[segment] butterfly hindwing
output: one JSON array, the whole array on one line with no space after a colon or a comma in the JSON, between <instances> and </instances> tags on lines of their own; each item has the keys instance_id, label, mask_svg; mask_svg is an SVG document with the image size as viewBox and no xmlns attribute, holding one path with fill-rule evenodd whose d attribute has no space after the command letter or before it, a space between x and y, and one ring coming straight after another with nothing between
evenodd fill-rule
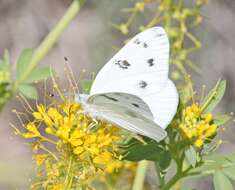
<instances>
[{"instance_id":1,"label":"butterfly hindwing","mask_svg":"<svg viewBox=\"0 0 235 190\"><path fill-rule=\"evenodd\" d=\"M159 142L160 141L166 137L166 132L151 119L141 114L140 113L128 108L117 104L107 103L99 104L101 103L95 104L96 103L92 104L88 104L87 109L86 111L92 116L98 119L105 120L118 126L126 130L149 137Z\"/></svg>"},{"instance_id":2,"label":"butterfly hindwing","mask_svg":"<svg viewBox=\"0 0 235 190\"><path fill-rule=\"evenodd\" d=\"M131 94L123 93L105 93L101 94L98 94L90 96L87 101L88 104L101 105L108 104L112 104L113 106L117 105L118 106L124 107L128 109L138 113L144 116L153 120L153 116L148 106L143 100L136 96Z\"/></svg>"}]
</instances>

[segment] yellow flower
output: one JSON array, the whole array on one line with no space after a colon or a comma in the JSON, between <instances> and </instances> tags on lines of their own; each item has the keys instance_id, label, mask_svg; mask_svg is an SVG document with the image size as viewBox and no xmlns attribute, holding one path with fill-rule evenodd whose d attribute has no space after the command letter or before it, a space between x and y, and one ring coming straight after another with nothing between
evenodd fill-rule
<instances>
[{"instance_id":1,"label":"yellow flower","mask_svg":"<svg viewBox=\"0 0 235 190\"><path fill-rule=\"evenodd\" d=\"M35 118L35 119L42 120L43 119L42 114L38 112L34 112L33 115Z\"/></svg>"},{"instance_id":2,"label":"yellow flower","mask_svg":"<svg viewBox=\"0 0 235 190\"><path fill-rule=\"evenodd\" d=\"M114 171L119 169L123 167L123 162L118 160L111 160L107 166L105 170L105 171L109 173L113 173Z\"/></svg>"},{"instance_id":3,"label":"yellow flower","mask_svg":"<svg viewBox=\"0 0 235 190\"><path fill-rule=\"evenodd\" d=\"M84 151L84 147L78 146L80 147L77 147L73 150L74 154L78 155L82 153Z\"/></svg>"},{"instance_id":4,"label":"yellow flower","mask_svg":"<svg viewBox=\"0 0 235 190\"><path fill-rule=\"evenodd\" d=\"M116 152L118 149L118 142L120 139L119 129L112 125L104 122L99 122L99 125L91 129L90 127L94 122L91 117L85 115L80 104L71 102L64 102L60 103L56 102L56 105L52 104L47 107L39 104L36 111L31 114L34 116L34 121L25 125L27 132L22 137L29 138L37 137L37 148L34 148L35 152L41 151L40 154L35 154L34 158L38 166L46 168L46 173L40 173L40 177L44 177L47 179L43 184L43 188L50 189L59 189L64 187L59 185L60 180L64 180L63 176L67 171L70 162L70 158L74 159L72 170L76 168L80 180L82 175L84 175L84 179L87 183L90 180L100 172L104 173L111 173L116 171L123 166L120 161L116 158ZM45 142L54 144L54 148L49 148L44 144ZM38 128L42 131L42 134L39 133ZM46 154L41 152L46 150ZM46 146L39 146L42 144ZM46 136L42 136L45 134L46 132ZM50 150L56 150L54 152Z\"/></svg>"},{"instance_id":5,"label":"yellow flower","mask_svg":"<svg viewBox=\"0 0 235 190\"><path fill-rule=\"evenodd\" d=\"M39 154L41 155L36 155L32 157L35 159L36 163L38 166L42 165L48 156L49 155L43 154Z\"/></svg>"},{"instance_id":6,"label":"yellow flower","mask_svg":"<svg viewBox=\"0 0 235 190\"><path fill-rule=\"evenodd\" d=\"M28 123L25 127L27 130L27 132L22 135L26 138L30 138L39 137L40 135L40 133L34 123Z\"/></svg>"},{"instance_id":7,"label":"yellow flower","mask_svg":"<svg viewBox=\"0 0 235 190\"><path fill-rule=\"evenodd\" d=\"M200 148L202 147L204 141L201 139L197 139L194 143L195 147Z\"/></svg>"},{"instance_id":8,"label":"yellow flower","mask_svg":"<svg viewBox=\"0 0 235 190\"><path fill-rule=\"evenodd\" d=\"M56 184L54 185L47 190L64 190L64 184Z\"/></svg>"},{"instance_id":9,"label":"yellow flower","mask_svg":"<svg viewBox=\"0 0 235 190\"><path fill-rule=\"evenodd\" d=\"M129 30L127 25L126 24L122 24L119 26L119 31L120 29L121 33L125 35L129 33Z\"/></svg>"},{"instance_id":10,"label":"yellow flower","mask_svg":"<svg viewBox=\"0 0 235 190\"><path fill-rule=\"evenodd\" d=\"M140 12L143 12L145 7L145 3L143 2L139 2L135 4L135 9Z\"/></svg>"},{"instance_id":11,"label":"yellow flower","mask_svg":"<svg viewBox=\"0 0 235 190\"><path fill-rule=\"evenodd\" d=\"M69 142L74 146L79 146L83 144L83 141L80 139L73 139L71 137Z\"/></svg>"},{"instance_id":12,"label":"yellow flower","mask_svg":"<svg viewBox=\"0 0 235 190\"><path fill-rule=\"evenodd\" d=\"M112 154L109 152L102 152L101 154L95 157L93 161L95 162L93 163L100 164L107 164L112 158Z\"/></svg>"},{"instance_id":13,"label":"yellow flower","mask_svg":"<svg viewBox=\"0 0 235 190\"><path fill-rule=\"evenodd\" d=\"M202 114L201 109L199 105L194 103L194 104L185 108L182 113L182 120L180 124L179 122L178 128L182 134L183 137L191 142L195 147L200 148L202 147L205 141L210 139L211 138L216 134L218 126L214 124L213 123L213 117L212 113Z\"/></svg>"}]
</instances>

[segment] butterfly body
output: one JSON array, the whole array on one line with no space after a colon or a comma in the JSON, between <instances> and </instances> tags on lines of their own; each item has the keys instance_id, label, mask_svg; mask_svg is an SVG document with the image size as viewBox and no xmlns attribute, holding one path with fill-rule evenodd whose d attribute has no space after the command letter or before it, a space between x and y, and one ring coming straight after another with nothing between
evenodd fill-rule
<instances>
[{"instance_id":1,"label":"butterfly body","mask_svg":"<svg viewBox=\"0 0 235 190\"><path fill-rule=\"evenodd\" d=\"M123 47L101 70L96 77L91 88L90 95L84 95L80 94L76 98L83 106L85 111L93 117L111 122L125 129L135 133L147 136L157 141L162 140L166 135L165 129L175 115L178 103L178 94L174 84L168 77L169 63L169 42L164 30L160 27L154 27L138 34Z\"/></svg>"}]
</instances>

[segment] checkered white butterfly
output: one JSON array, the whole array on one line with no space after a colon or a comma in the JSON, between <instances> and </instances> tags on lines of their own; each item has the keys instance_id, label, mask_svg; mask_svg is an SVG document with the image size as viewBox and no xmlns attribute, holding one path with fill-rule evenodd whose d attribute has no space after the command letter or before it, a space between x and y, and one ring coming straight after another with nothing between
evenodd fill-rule
<instances>
[{"instance_id":1,"label":"checkered white butterfly","mask_svg":"<svg viewBox=\"0 0 235 190\"><path fill-rule=\"evenodd\" d=\"M169 42L166 34L163 28L159 27L153 27L138 34L125 45L101 70L96 77L93 84L89 95L80 94L75 98L80 102L81 102L86 112L94 117L108 121L129 131L146 136L155 140L160 141L166 137L166 133L165 129L171 121L176 112L178 104L178 94L175 86L172 81L168 78L169 63Z\"/></svg>"}]
</instances>

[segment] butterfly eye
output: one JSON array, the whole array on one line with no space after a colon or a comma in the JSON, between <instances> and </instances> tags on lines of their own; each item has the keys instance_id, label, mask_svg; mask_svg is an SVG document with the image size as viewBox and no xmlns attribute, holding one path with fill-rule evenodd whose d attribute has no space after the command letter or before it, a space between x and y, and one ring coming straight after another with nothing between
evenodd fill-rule
<instances>
[{"instance_id":1,"label":"butterfly eye","mask_svg":"<svg viewBox=\"0 0 235 190\"><path fill-rule=\"evenodd\" d=\"M154 65L154 59L152 57L151 59L147 59L149 60L147 61L150 67Z\"/></svg>"},{"instance_id":2,"label":"butterfly eye","mask_svg":"<svg viewBox=\"0 0 235 190\"><path fill-rule=\"evenodd\" d=\"M147 84L148 86L147 82L143 81L140 81L139 84L140 88L146 88Z\"/></svg>"}]
</instances>

